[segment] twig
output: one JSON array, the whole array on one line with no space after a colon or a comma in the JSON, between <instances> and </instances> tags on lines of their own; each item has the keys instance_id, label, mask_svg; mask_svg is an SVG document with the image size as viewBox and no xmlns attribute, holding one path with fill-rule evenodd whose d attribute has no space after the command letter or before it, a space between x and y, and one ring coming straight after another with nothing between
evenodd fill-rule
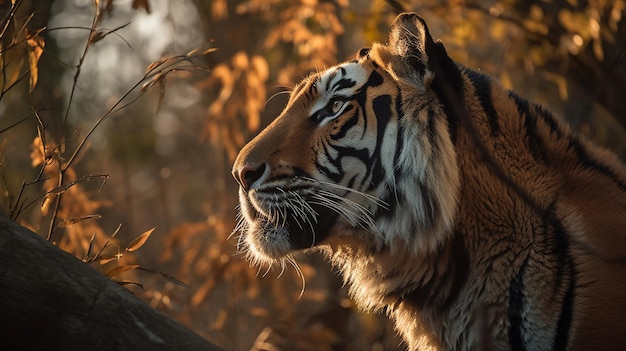
<instances>
[{"instance_id":1,"label":"twig","mask_svg":"<svg viewBox=\"0 0 626 351\"><path fill-rule=\"evenodd\" d=\"M80 183L97 179L103 179L104 183L108 178L108 174L98 174L96 175L91 175L85 176L71 182L63 184L45 192L21 207L21 211L17 214L18 216L24 210L48 195L56 195L58 197L73 186ZM49 240L51 235L49 233L48 240Z\"/></svg>"},{"instance_id":2,"label":"twig","mask_svg":"<svg viewBox=\"0 0 626 351\"><path fill-rule=\"evenodd\" d=\"M62 152L64 149L66 128L70 109L73 101L74 95L77 85L78 78L80 75L84 60L92 44L92 35L90 35L77 65L70 94L65 112L61 129L60 146ZM52 213L52 217L49 225L47 239L50 240L54 228L61 202L62 194L58 194L55 200L54 208ZM96 30L96 28L101 19L99 3L97 1L95 5L95 10L90 31L93 34ZM57 187L61 187L64 181L64 177L67 167L62 167L59 163L59 177Z\"/></svg>"}]
</instances>

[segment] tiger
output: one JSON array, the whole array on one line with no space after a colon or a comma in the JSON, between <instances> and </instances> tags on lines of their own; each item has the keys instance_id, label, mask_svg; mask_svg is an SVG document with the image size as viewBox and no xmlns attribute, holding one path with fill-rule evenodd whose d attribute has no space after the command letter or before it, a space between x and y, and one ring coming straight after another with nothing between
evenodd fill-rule
<instances>
[{"instance_id":1,"label":"tiger","mask_svg":"<svg viewBox=\"0 0 626 351\"><path fill-rule=\"evenodd\" d=\"M282 113L241 149L234 162L232 173L239 185L239 243L247 258L256 265L271 265L294 261L294 253L321 251L342 276L351 297L360 309L388 314L409 350L626 350L626 168L616 155L579 135L547 109L502 86L490 76L459 64L449 57L441 40L434 41L423 18L414 13L400 13L392 23L387 44L375 43L359 52L355 59L312 74L295 86Z\"/></svg>"}]
</instances>

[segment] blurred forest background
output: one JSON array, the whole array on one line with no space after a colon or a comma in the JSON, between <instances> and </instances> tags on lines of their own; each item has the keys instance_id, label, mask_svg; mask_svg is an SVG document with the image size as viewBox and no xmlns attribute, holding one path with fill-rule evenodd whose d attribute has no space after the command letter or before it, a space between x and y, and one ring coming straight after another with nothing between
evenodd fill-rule
<instances>
[{"instance_id":1,"label":"blurred forest background","mask_svg":"<svg viewBox=\"0 0 626 351\"><path fill-rule=\"evenodd\" d=\"M291 267L264 272L248 265L236 251L236 237L228 239L235 222L237 189L229 170L239 148L280 112L294 83L310 72L353 58L357 50L376 41L386 42L389 25L399 9L415 11L427 19L433 37L441 39L454 60L496 76L505 86L541 102L570 121L574 128L612 149L626 159L626 83L626 0L493 0L489 1L277 0L0 0L0 211L121 283L155 307L227 350L390 350L403 349L386 317L356 312L334 271L316 254L298 257L307 286Z\"/></svg>"}]
</instances>

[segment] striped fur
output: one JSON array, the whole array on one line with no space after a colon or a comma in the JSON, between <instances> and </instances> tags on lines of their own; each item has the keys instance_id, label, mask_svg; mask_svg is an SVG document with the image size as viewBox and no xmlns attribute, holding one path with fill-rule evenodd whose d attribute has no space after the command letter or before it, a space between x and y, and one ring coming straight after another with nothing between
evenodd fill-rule
<instances>
[{"instance_id":1,"label":"striped fur","mask_svg":"<svg viewBox=\"0 0 626 351\"><path fill-rule=\"evenodd\" d=\"M614 155L573 134L567 126L542 107L506 90L487 76L452 62L441 43L433 41L423 20L414 14L402 14L393 22L388 45L376 44L360 53L359 58L308 77L295 88L282 115L241 150L232 170L240 185L241 220L238 225L241 248L255 264L293 263L292 253L302 250L322 250L341 272L355 300L363 309L388 312L411 350L559 350L626 349L626 169Z\"/></svg>"}]
</instances>

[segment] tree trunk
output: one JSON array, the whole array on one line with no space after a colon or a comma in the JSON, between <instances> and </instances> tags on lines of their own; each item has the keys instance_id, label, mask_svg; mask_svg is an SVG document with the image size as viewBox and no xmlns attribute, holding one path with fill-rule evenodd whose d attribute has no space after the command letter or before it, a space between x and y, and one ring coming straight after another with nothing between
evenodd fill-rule
<instances>
[{"instance_id":1,"label":"tree trunk","mask_svg":"<svg viewBox=\"0 0 626 351\"><path fill-rule=\"evenodd\" d=\"M157 312L125 289L74 257L64 252L37 235L3 216L0 216L0 332L1 348L7 350L87 350L91 351L158 350L220 350L185 327Z\"/></svg>"}]
</instances>

